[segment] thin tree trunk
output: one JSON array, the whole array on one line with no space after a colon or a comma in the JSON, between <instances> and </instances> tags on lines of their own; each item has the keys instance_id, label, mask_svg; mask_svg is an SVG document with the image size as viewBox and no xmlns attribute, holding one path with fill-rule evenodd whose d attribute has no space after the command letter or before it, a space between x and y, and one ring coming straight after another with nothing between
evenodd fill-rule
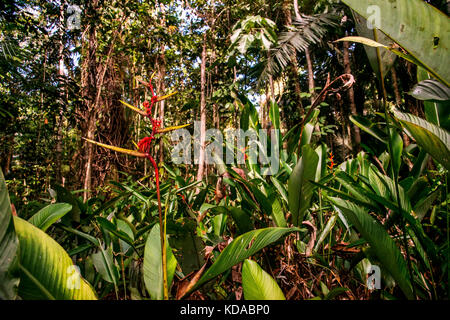
<instances>
[{"instance_id":1,"label":"thin tree trunk","mask_svg":"<svg viewBox=\"0 0 450 320\"><path fill-rule=\"evenodd\" d=\"M343 54L344 56L344 63L345 73L350 74L351 74L351 70L349 54L349 46L348 42L344 42ZM353 127L353 139L354 137L353 144L359 152L361 142L360 129L355 124ZM351 114L353 115L357 115L357 112L355 100L353 87L348 90L348 97L350 102L350 106Z\"/></svg>"},{"instance_id":2,"label":"thin tree trunk","mask_svg":"<svg viewBox=\"0 0 450 320\"><path fill-rule=\"evenodd\" d=\"M392 80L393 84L394 92L397 106L400 106L402 102L402 100L400 92L398 85L398 79L396 71L394 65L391 69Z\"/></svg>"},{"instance_id":3,"label":"thin tree trunk","mask_svg":"<svg viewBox=\"0 0 450 320\"><path fill-rule=\"evenodd\" d=\"M199 166L197 176L197 181L202 181L204 176L205 170L205 151L206 129L206 69L206 40L207 42L206 35L205 31L203 39L203 45L201 59L201 86L200 109L200 150L198 162L199 162Z\"/></svg>"},{"instance_id":4,"label":"thin tree trunk","mask_svg":"<svg viewBox=\"0 0 450 320\"><path fill-rule=\"evenodd\" d=\"M64 183L61 171L62 146L63 134L62 130L64 113L63 110L64 106L65 94L64 71L64 41L63 37L64 33L64 3L60 6L59 25L59 50L58 54L59 62L58 71L59 81L58 79L59 85L58 91L59 99L59 116L57 122L57 131L56 154L55 164L56 168L56 178L58 182L64 185Z\"/></svg>"},{"instance_id":5,"label":"thin tree trunk","mask_svg":"<svg viewBox=\"0 0 450 320\"><path fill-rule=\"evenodd\" d=\"M308 47L305 51L306 60L307 64L308 76L308 84L309 92L311 95L311 105L312 105L315 99L315 85L314 74L313 65L311 57L311 54Z\"/></svg>"},{"instance_id":6,"label":"thin tree trunk","mask_svg":"<svg viewBox=\"0 0 450 320\"><path fill-rule=\"evenodd\" d=\"M97 76L96 59L97 47L96 30L96 26L94 23L90 25L87 25L88 32L87 44L85 41L85 56L82 67L82 94L86 108L85 113L84 111L85 123L84 129L88 139L94 139L96 127L96 112L95 108ZM85 167L83 189L84 187L83 199L87 202L92 185L91 177L92 175L93 151L93 145L86 141L85 144ZM96 11L98 7L98 1L96 0L90 3L88 10L92 13ZM97 90L101 90L99 87Z\"/></svg>"}]
</instances>

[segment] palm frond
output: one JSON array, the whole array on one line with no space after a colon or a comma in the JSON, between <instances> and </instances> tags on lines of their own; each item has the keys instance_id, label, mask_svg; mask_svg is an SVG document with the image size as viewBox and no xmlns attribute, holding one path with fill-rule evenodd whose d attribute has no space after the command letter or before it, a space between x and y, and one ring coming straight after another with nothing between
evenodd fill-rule
<instances>
[{"instance_id":1,"label":"palm frond","mask_svg":"<svg viewBox=\"0 0 450 320\"><path fill-rule=\"evenodd\" d=\"M302 14L300 19L294 18L291 26L288 26L288 30L281 32L278 36L278 42L276 47L270 49L268 57L263 62L263 67L258 78L258 86L271 75L274 76L281 73L288 65L291 61L291 54L299 52L304 52L311 44L319 44L327 33L329 28L337 26L334 15L330 14L319 14L310 16Z\"/></svg>"}]
</instances>

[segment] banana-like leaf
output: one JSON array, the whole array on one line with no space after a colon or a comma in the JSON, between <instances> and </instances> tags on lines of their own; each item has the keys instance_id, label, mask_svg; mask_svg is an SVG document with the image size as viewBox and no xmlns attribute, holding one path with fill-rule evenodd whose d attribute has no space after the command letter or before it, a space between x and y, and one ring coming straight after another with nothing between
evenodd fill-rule
<instances>
[{"instance_id":1,"label":"banana-like leaf","mask_svg":"<svg viewBox=\"0 0 450 320\"><path fill-rule=\"evenodd\" d=\"M406 50L413 59L430 71L431 74L448 86L450 82L450 68L446 67L449 55L450 45L450 21L446 15L432 6L421 0L344 0L342 1L363 17L370 20L374 17L377 21L376 25L380 30Z\"/></svg>"},{"instance_id":2,"label":"banana-like leaf","mask_svg":"<svg viewBox=\"0 0 450 320\"><path fill-rule=\"evenodd\" d=\"M57 192L56 199L58 203L67 203L72 205L72 210L67 215L63 216L61 220L66 226L70 226L72 221L80 223L80 217L82 210L80 204L80 202L74 194L65 188L59 185L55 184L52 188Z\"/></svg>"},{"instance_id":3,"label":"banana-like leaf","mask_svg":"<svg viewBox=\"0 0 450 320\"><path fill-rule=\"evenodd\" d=\"M401 158L403 151L403 140L396 130L392 129L388 129L390 130L390 137L392 148L392 153L391 157L392 161L391 161L395 176L398 176L399 172L402 162L402 158Z\"/></svg>"},{"instance_id":4,"label":"banana-like leaf","mask_svg":"<svg viewBox=\"0 0 450 320\"><path fill-rule=\"evenodd\" d=\"M15 231L9 196L2 170L0 168L0 300L12 300L16 298L17 294L17 288L19 284L18 265L18 260L19 242Z\"/></svg>"},{"instance_id":5,"label":"banana-like leaf","mask_svg":"<svg viewBox=\"0 0 450 320\"><path fill-rule=\"evenodd\" d=\"M315 151L308 145L302 147L302 156L299 160L290 177L288 186L289 206L292 216L292 221L295 226L299 226L302 222L307 209L308 209L313 195L314 187L310 182L315 180L316 173L319 160L319 157Z\"/></svg>"},{"instance_id":6,"label":"banana-like leaf","mask_svg":"<svg viewBox=\"0 0 450 320\"><path fill-rule=\"evenodd\" d=\"M144 278L144 282L148 292L153 300L162 300L164 297L164 284L162 264L161 239L160 238L160 228L159 224L156 224L149 233L146 243L144 253L144 262L143 266ZM177 264L177 261L169 245L169 241L166 240L167 266L167 280L169 291L172 282Z\"/></svg>"},{"instance_id":7,"label":"banana-like leaf","mask_svg":"<svg viewBox=\"0 0 450 320\"><path fill-rule=\"evenodd\" d=\"M92 260L95 268L104 280L108 282L113 283L117 291L118 282L119 278L119 273L118 268L114 260L113 252L111 247L104 249L102 245L100 244L98 253L92 254Z\"/></svg>"},{"instance_id":8,"label":"banana-like leaf","mask_svg":"<svg viewBox=\"0 0 450 320\"><path fill-rule=\"evenodd\" d=\"M350 121L361 129L367 133L371 135L380 141L386 144L387 144L386 135L383 131L376 127L372 122L365 118L363 117L350 115Z\"/></svg>"},{"instance_id":9,"label":"banana-like leaf","mask_svg":"<svg viewBox=\"0 0 450 320\"><path fill-rule=\"evenodd\" d=\"M283 293L275 280L266 272L254 261L248 259L244 261L242 269L242 284L244 296L245 300L285 300L285 297Z\"/></svg>"},{"instance_id":10,"label":"banana-like leaf","mask_svg":"<svg viewBox=\"0 0 450 320\"><path fill-rule=\"evenodd\" d=\"M44 232L25 220L15 217L14 223L20 246L20 252L19 265L21 276L18 295L23 299L36 300L46 299L57 300L96 300L97 298L94 290L80 275L77 267L73 265L72 261L66 252L57 242Z\"/></svg>"},{"instance_id":11,"label":"banana-like leaf","mask_svg":"<svg viewBox=\"0 0 450 320\"><path fill-rule=\"evenodd\" d=\"M56 204L51 204L45 207L32 216L28 221L29 222L45 232L52 224L56 222L73 209L71 204L65 203L54 203Z\"/></svg>"},{"instance_id":12,"label":"banana-like leaf","mask_svg":"<svg viewBox=\"0 0 450 320\"><path fill-rule=\"evenodd\" d=\"M276 102L271 102L270 111L269 116L271 121L274 128L275 129L280 129L281 127L279 109L279 107Z\"/></svg>"},{"instance_id":13,"label":"banana-like leaf","mask_svg":"<svg viewBox=\"0 0 450 320\"><path fill-rule=\"evenodd\" d=\"M196 284L189 292L191 292L204 283L210 280L237 264L258 252L260 250L276 241L286 234L301 230L297 228L264 228L251 231L240 236L234 239L222 252L211 267L203 275Z\"/></svg>"},{"instance_id":14,"label":"banana-like leaf","mask_svg":"<svg viewBox=\"0 0 450 320\"><path fill-rule=\"evenodd\" d=\"M409 93L410 95L419 100L426 101L431 101L435 102L444 101L450 101L450 88L435 80L430 79L428 80L424 80L418 83Z\"/></svg>"},{"instance_id":15,"label":"banana-like leaf","mask_svg":"<svg viewBox=\"0 0 450 320\"><path fill-rule=\"evenodd\" d=\"M364 239L368 242L379 260L392 276L408 299L414 299L413 293L406 262L402 255L400 250L381 224L369 215L367 211L348 201L337 198L328 198L345 216L360 233Z\"/></svg>"},{"instance_id":16,"label":"banana-like leaf","mask_svg":"<svg viewBox=\"0 0 450 320\"><path fill-rule=\"evenodd\" d=\"M287 227L287 222L285 218L284 211L278 198L276 193L272 193L269 197L269 201L271 202L272 208L272 216L276 226L279 227Z\"/></svg>"},{"instance_id":17,"label":"banana-like leaf","mask_svg":"<svg viewBox=\"0 0 450 320\"><path fill-rule=\"evenodd\" d=\"M418 100L423 100L424 105L425 117L428 121L447 130L450 130L450 88L435 80L432 80L428 72L422 68L419 67L417 71L417 78L419 82L412 90L412 91L408 93Z\"/></svg>"},{"instance_id":18,"label":"banana-like leaf","mask_svg":"<svg viewBox=\"0 0 450 320\"><path fill-rule=\"evenodd\" d=\"M118 152L138 157L145 158L147 157L147 154L138 151L126 149L109 145L101 143L85 138L82 138L85 140L93 144L112 150Z\"/></svg>"},{"instance_id":19,"label":"banana-like leaf","mask_svg":"<svg viewBox=\"0 0 450 320\"><path fill-rule=\"evenodd\" d=\"M251 215L240 208L236 207L228 206L223 206L219 207L211 208L211 212L215 214L230 214L235 222L238 230L238 234L243 234L254 229L253 221L252 223L251 219Z\"/></svg>"},{"instance_id":20,"label":"banana-like leaf","mask_svg":"<svg viewBox=\"0 0 450 320\"><path fill-rule=\"evenodd\" d=\"M337 220L338 214L335 214L331 217L330 217L322 231L318 239L314 248L314 250L316 253L322 243L329 234L334 227L335 224Z\"/></svg>"},{"instance_id":21,"label":"banana-like leaf","mask_svg":"<svg viewBox=\"0 0 450 320\"><path fill-rule=\"evenodd\" d=\"M399 120L409 133L423 149L433 157L436 161L440 163L448 170L450 170L450 134L445 130L435 125L413 115L396 111L394 113L397 120Z\"/></svg>"},{"instance_id":22,"label":"banana-like leaf","mask_svg":"<svg viewBox=\"0 0 450 320\"><path fill-rule=\"evenodd\" d=\"M366 38L379 42L387 46L391 46L394 42L382 32L376 29L368 29L368 21L362 16L352 10L355 22L356 29L359 35ZM382 50L380 53L381 59L382 75L386 76L389 71L397 58L396 54L387 50ZM376 75L380 78L380 73L378 59L377 49L372 47L365 46L364 48L369 59L370 64Z\"/></svg>"}]
</instances>

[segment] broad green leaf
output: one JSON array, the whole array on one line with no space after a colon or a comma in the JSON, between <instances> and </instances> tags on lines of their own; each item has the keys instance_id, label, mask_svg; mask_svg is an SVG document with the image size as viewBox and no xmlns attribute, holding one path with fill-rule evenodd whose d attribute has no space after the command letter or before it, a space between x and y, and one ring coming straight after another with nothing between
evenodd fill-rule
<instances>
[{"instance_id":1,"label":"broad green leaf","mask_svg":"<svg viewBox=\"0 0 450 320\"><path fill-rule=\"evenodd\" d=\"M350 202L337 198L329 198L332 203L343 212L346 217L361 234L364 239L368 242L379 260L392 276L408 299L414 299L413 293L406 262L402 255L400 250L381 224L372 217L371 217L367 211L357 206Z\"/></svg>"},{"instance_id":2,"label":"broad green leaf","mask_svg":"<svg viewBox=\"0 0 450 320\"><path fill-rule=\"evenodd\" d=\"M269 201L270 201L272 205L272 209L271 213L276 226L285 228L287 227L287 223L285 218L284 211L278 198L276 194L277 193L272 193L269 197Z\"/></svg>"},{"instance_id":3,"label":"broad green leaf","mask_svg":"<svg viewBox=\"0 0 450 320\"><path fill-rule=\"evenodd\" d=\"M428 80L424 80L418 83L409 93L410 95L419 100L436 102L439 101L450 101L450 88L439 82L435 80L429 79Z\"/></svg>"},{"instance_id":4,"label":"broad green leaf","mask_svg":"<svg viewBox=\"0 0 450 320\"><path fill-rule=\"evenodd\" d=\"M371 135L380 141L387 144L386 135L383 131L378 128L370 121L363 117L357 116L352 116L354 115L350 116L350 121L361 129L367 133Z\"/></svg>"},{"instance_id":5,"label":"broad green leaf","mask_svg":"<svg viewBox=\"0 0 450 320\"><path fill-rule=\"evenodd\" d=\"M392 166L396 177L398 176L402 162L403 144L403 140L396 130L392 129L390 129L390 137L392 148L392 152L391 156L392 162Z\"/></svg>"},{"instance_id":6,"label":"broad green leaf","mask_svg":"<svg viewBox=\"0 0 450 320\"><path fill-rule=\"evenodd\" d=\"M238 231L239 234L243 234L254 229L254 226L252 220L251 222L250 214L238 207L226 206L222 206L224 207L215 207L211 209L211 212L218 214L227 214L231 215L236 224Z\"/></svg>"},{"instance_id":7,"label":"broad green leaf","mask_svg":"<svg viewBox=\"0 0 450 320\"><path fill-rule=\"evenodd\" d=\"M269 116L271 121L274 128L275 129L279 129L281 128L279 111L279 107L276 102L271 102Z\"/></svg>"},{"instance_id":8,"label":"broad green leaf","mask_svg":"<svg viewBox=\"0 0 450 320\"><path fill-rule=\"evenodd\" d=\"M448 170L450 170L450 134L445 130L425 120L409 114L397 111L393 112L398 121L399 120L409 133L423 149L433 157L436 161L440 163Z\"/></svg>"},{"instance_id":9,"label":"broad green leaf","mask_svg":"<svg viewBox=\"0 0 450 320\"><path fill-rule=\"evenodd\" d=\"M64 249L54 240L47 234L30 223L15 216L14 221L16 231L20 244L20 268L21 278L19 288L19 295L22 299L33 300L49 299L54 300L97 300L96 295L93 289L80 275L77 267L73 265L72 261Z\"/></svg>"},{"instance_id":10,"label":"broad green leaf","mask_svg":"<svg viewBox=\"0 0 450 320\"><path fill-rule=\"evenodd\" d=\"M156 300L162 300L164 297L164 284L162 262L161 242L160 233L160 228L159 224L156 224L149 233L146 243L144 253L144 262L143 266L144 278L144 282L151 299ZM177 261L166 238L167 268L167 280L169 291L172 282L177 264Z\"/></svg>"},{"instance_id":11,"label":"broad green leaf","mask_svg":"<svg viewBox=\"0 0 450 320\"><path fill-rule=\"evenodd\" d=\"M299 160L290 177L288 186L289 206L292 216L292 221L295 226L301 225L304 215L309 208L314 189L310 181L314 181L315 179L319 157L315 151L308 145L305 145L302 149L302 156Z\"/></svg>"},{"instance_id":12,"label":"broad green leaf","mask_svg":"<svg viewBox=\"0 0 450 320\"><path fill-rule=\"evenodd\" d=\"M450 82L450 68L446 67L449 55L450 42L450 21L446 15L432 6L421 0L344 0L342 1L363 17L370 20L373 18L380 20L375 22L376 27L397 43L409 53L414 59L418 61L437 78L442 81L448 86Z\"/></svg>"},{"instance_id":13,"label":"broad green leaf","mask_svg":"<svg viewBox=\"0 0 450 320\"><path fill-rule=\"evenodd\" d=\"M66 214L72 210L72 205L65 203L57 203L55 204L51 204L45 207L32 216L28 221L29 222L45 232L52 224L56 222L60 219Z\"/></svg>"},{"instance_id":14,"label":"broad green leaf","mask_svg":"<svg viewBox=\"0 0 450 320\"><path fill-rule=\"evenodd\" d=\"M366 38L376 41L383 44L387 46L391 46L394 42L381 31L373 28L371 29L368 28L368 21L363 17L354 11L352 10L355 22L356 29L359 35ZM381 50L380 53L381 59L382 75L385 77L388 73L397 58L396 54L387 50ZM377 49L372 47L365 46L364 48L369 59L370 64L376 75L380 78L380 73L378 59Z\"/></svg>"},{"instance_id":15,"label":"broad green leaf","mask_svg":"<svg viewBox=\"0 0 450 320\"><path fill-rule=\"evenodd\" d=\"M328 160L327 153L327 146L324 144L322 144L318 147L317 147L315 151L319 157L319 161L317 167L316 175L315 177L315 181L320 181L321 178L326 176L327 170L327 158Z\"/></svg>"},{"instance_id":16,"label":"broad green leaf","mask_svg":"<svg viewBox=\"0 0 450 320\"><path fill-rule=\"evenodd\" d=\"M450 130L450 89L441 83L431 79L430 75L427 71L420 67L417 69L417 78L419 82L409 94L416 98L416 99L423 100L424 105L425 117L428 121L447 130Z\"/></svg>"},{"instance_id":17,"label":"broad green leaf","mask_svg":"<svg viewBox=\"0 0 450 320\"><path fill-rule=\"evenodd\" d=\"M270 179L272 183L275 187L280 195L284 201L288 202L288 198L286 189L285 187L279 180L272 176L270 176Z\"/></svg>"},{"instance_id":18,"label":"broad green leaf","mask_svg":"<svg viewBox=\"0 0 450 320\"><path fill-rule=\"evenodd\" d=\"M328 292L324 298L324 300L333 300L333 299L349 290L348 288L340 287L336 288L335 288Z\"/></svg>"},{"instance_id":19,"label":"broad green leaf","mask_svg":"<svg viewBox=\"0 0 450 320\"><path fill-rule=\"evenodd\" d=\"M317 251L322 243L329 234L334 227L335 224L338 216L337 214L332 214L334 215L330 217L322 231L318 239L314 248L314 251L318 252Z\"/></svg>"},{"instance_id":20,"label":"broad green leaf","mask_svg":"<svg viewBox=\"0 0 450 320\"><path fill-rule=\"evenodd\" d=\"M117 226L103 217L96 217L96 220L105 231L109 231L120 239L124 241L130 245L133 246L134 242L132 238L126 232L119 230Z\"/></svg>"},{"instance_id":21,"label":"broad green leaf","mask_svg":"<svg viewBox=\"0 0 450 320\"><path fill-rule=\"evenodd\" d=\"M9 196L2 170L0 168L0 299L5 300L12 300L16 298L17 294L17 288L19 284L18 265L18 259L19 243L14 226L14 224Z\"/></svg>"},{"instance_id":22,"label":"broad green leaf","mask_svg":"<svg viewBox=\"0 0 450 320\"><path fill-rule=\"evenodd\" d=\"M275 280L266 272L254 261L248 259L244 261L242 269L242 284L244 296L245 300L285 300L285 297L283 293Z\"/></svg>"},{"instance_id":23,"label":"broad green leaf","mask_svg":"<svg viewBox=\"0 0 450 320\"><path fill-rule=\"evenodd\" d=\"M98 253L92 254L92 260L96 270L101 276L104 280L108 282L113 283L116 288L118 284L119 274L117 265L116 265L111 246L105 249L100 244Z\"/></svg>"},{"instance_id":24,"label":"broad green leaf","mask_svg":"<svg viewBox=\"0 0 450 320\"><path fill-rule=\"evenodd\" d=\"M70 220L71 219L76 222L80 222L80 218L81 212L80 206L78 204L77 200L73 194L68 190L63 187L58 185L54 185L53 187L57 193L57 197L56 198L58 203L68 203L72 205L72 210L70 211L70 215L66 215L62 218L63 222L67 222L66 225L69 226L71 225Z\"/></svg>"},{"instance_id":25,"label":"broad green leaf","mask_svg":"<svg viewBox=\"0 0 450 320\"><path fill-rule=\"evenodd\" d=\"M237 264L258 252L260 250L276 241L286 234L300 230L297 228L264 228L262 229L254 230L244 234L234 239L222 252L218 257L213 264L190 291L194 290L204 283L210 280Z\"/></svg>"}]
</instances>

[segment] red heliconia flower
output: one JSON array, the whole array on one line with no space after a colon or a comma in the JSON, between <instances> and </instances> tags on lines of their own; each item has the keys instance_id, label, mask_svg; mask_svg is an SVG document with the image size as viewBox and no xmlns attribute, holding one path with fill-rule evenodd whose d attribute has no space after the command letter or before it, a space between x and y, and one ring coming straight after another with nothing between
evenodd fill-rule
<instances>
[{"instance_id":1,"label":"red heliconia flower","mask_svg":"<svg viewBox=\"0 0 450 320\"><path fill-rule=\"evenodd\" d=\"M153 137L145 137L139 141L138 146L139 151L146 154L150 153L151 145L152 140L153 142Z\"/></svg>"},{"instance_id":2,"label":"red heliconia flower","mask_svg":"<svg viewBox=\"0 0 450 320\"><path fill-rule=\"evenodd\" d=\"M328 168L332 171L335 165L334 160L334 156L332 152L330 152L330 158L329 156L330 164L329 166L328 164Z\"/></svg>"}]
</instances>

